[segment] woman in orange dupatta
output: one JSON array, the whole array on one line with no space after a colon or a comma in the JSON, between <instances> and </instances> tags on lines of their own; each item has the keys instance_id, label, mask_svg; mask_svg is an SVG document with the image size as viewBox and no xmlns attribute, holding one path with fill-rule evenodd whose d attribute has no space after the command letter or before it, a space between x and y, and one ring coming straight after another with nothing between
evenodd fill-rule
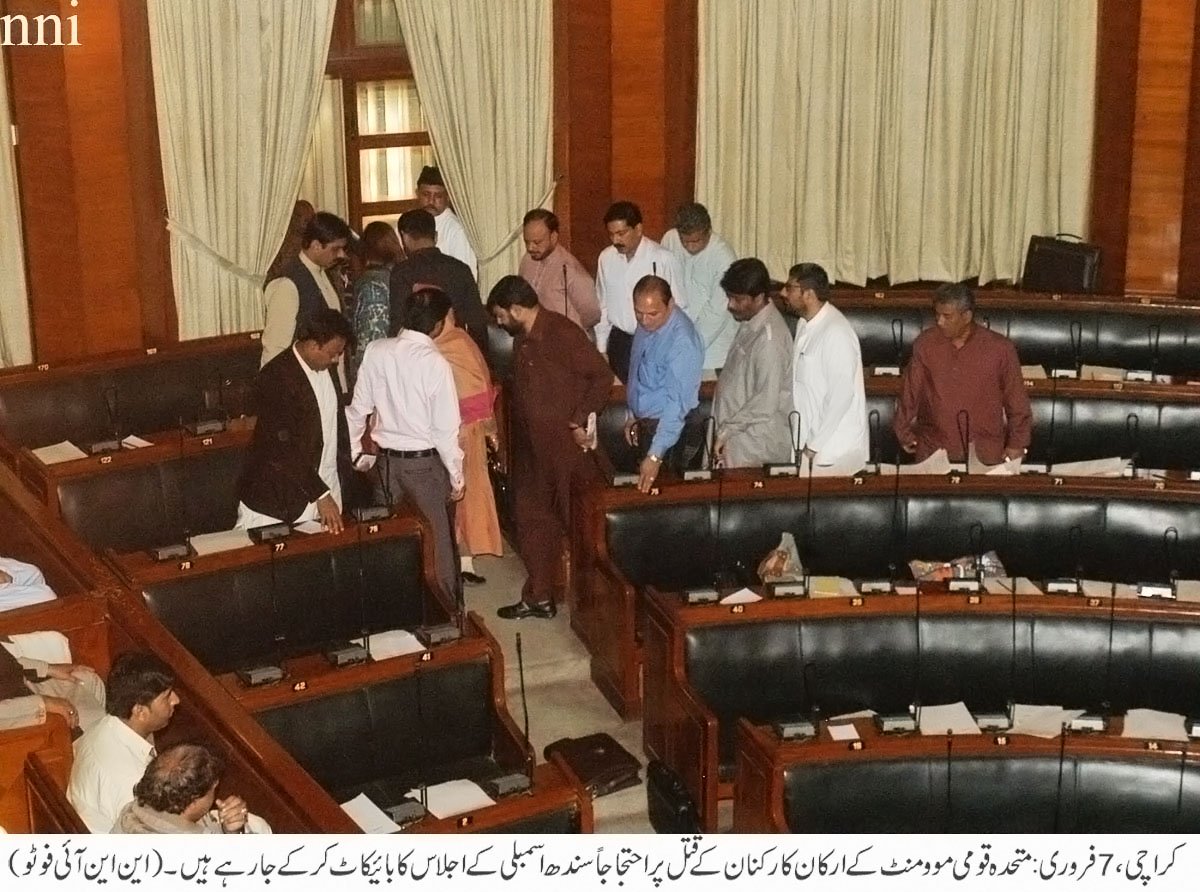
<instances>
[{"instance_id":1,"label":"woman in orange dupatta","mask_svg":"<svg viewBox=\"0 0 1200 892\"><path fill-rule=\"evenodd\" d=\"M456 532L462 564L461 569L464 583L482 585L486 580L474 572L473 556L479 554L502 555L502 545L498 516L487 465L487 438L496 436L496 423L493 412L495 396L489 371L481 351L468 333L458 326L452 309L442 332L435 340L435 344L451 366L459 403L461 418L459 441L464 453L465 495L456 512Z\"/></svg>"}]
</instances>

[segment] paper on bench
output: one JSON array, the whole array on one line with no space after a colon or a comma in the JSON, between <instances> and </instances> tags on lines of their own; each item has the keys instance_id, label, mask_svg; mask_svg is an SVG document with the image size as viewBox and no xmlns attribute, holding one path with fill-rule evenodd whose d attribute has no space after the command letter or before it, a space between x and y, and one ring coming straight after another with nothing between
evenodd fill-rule
<instances>
[{"instance_id":1,"label":"paper on bench","mask_svg":"<svg viewBox=\"0 0 1200 892\"><path fill-rule=\"evenodd\" d=\"M852 580L844 577L824 576L814 576L809 579L809 598L854 596L859 593Z\"/></svg>"},{"instance_id":2,"label":"paper on bench","mask_svg":"<svg viewBox=\"0 0 1200 892\"><path fill-rule=\"evenodd\" d=\"M720 599L720 603L729 605L734 604L739 604L754 603L762 600L762 597L747 588L742 588Z\"/></svg>"},{"instance_id":3,"label":"paper on bench","mask_svg":"<svg viewBox=\"0 0 1200 892\"><path fill-rule=\"evenodd\" d=\"M1185 729L1185 716L1151 709L1131 709L1124 715L1122 737L1126 738L1149 739L1185 742L1188 738Z\"/></svg>"},{"instance_id":4,"label":"paper on bench","mask_svg":"<svg viewBox=\"0 0 1200 892\"><path fill-rule=\"evenodd\" d=\"M918 711L920 733L925 736L938 736L950 731L957 735L977 735L981 733L974 719L963 701L950 704L926 706L921 706Z\"/></svg>"},{"instance_id":5,"label":"paper on bench","mask_svg":"<svg viewBox=\"0 0 1200 892\"><path fill-rule=\"evenodd\" d=\"M864 709L853 712L846 713L830 717L827 721L832 722L847 721L857 719L869 719L873 717L877 714L874 710L868 709Z\"/></svg>"},{"instance_id":6,"label":"paper on bench","mask_svg":"<svg viewBox=\"0 0 1200 892\"><path fill-rule=\"evenodd\" d=\"M983 584L985 592L992 594L1009 595L1013 594L1013 584L1014 580L1010 577L984 577ZM1016 595L1040 595L1044 593L1032 580L1026 577L1015 577Z\"/></svg>"},{"instance_id":7,"label":"paper on bench","mask_svg":"<svg viewBox=\"0 0 1200 892\"><path fill-rule=\"evenodd\" d=\"M323 532L324 528L319 520L307 520L292 526L293 531L309 535L315 534Z\"/></svg>"},{"instance_id":8,"label":"paper on bench","mask_svg":"<svg viewBox=\"0 0 1200 892\"><path fill-rule=\"evenodd\" d=\"M1052 473L1058 476L1120 477L1130 463L1128 459L1117 457L1053 464Z\"/></svg>"},{"instance_id":9,"label":"paper on bench","mask_svg":"<svg viewBox=\"0 0 1200 892\"><path fill-rule=\"evenodd\" d=\"M88 456L78 447L69 441L65 440L58 443L31 450L32 454L44 464L49 465L86 458Z\"/></svg>"},{"instance_id":10,"label":"paper on bench","mask_svg":"<svg viewBox=\"0 0 1200 892\"><path fill-rule=\"evenodd\" d=\"M863 470L864 464L860 461L851 461L847 463L828 465L813 465L812 474L813 478L834 477L850 477ZM802 478L809 475L807 463L802 466L801 473Z\"/></svg>"},{"instance_id":11,"label":"paper on bench","mask_svg":"<svg viewBox=\"0 0 1200 892\"><path fill-rule=\"evenodd\" d=\"M845 724L828 724L827 726L831 739L837 741L849 741L861 739L854 725L849 723Z\"/></svg>"},{"instance_id":12,"label":"paper on bench","mask_svg":"<svg viewBox=\"0 0 1200 892\"><path fill-rule=\"evenodd\" d=\"M1014 704L1011 733L1050 739L1060 735L1064 724L1068 724L1076 718L1084 714L1084 710L1067 710L1055 705L1038 705Z\"/></svg>"},{"instance_id":13,"label":"paper on bench","mask_svg":"<svg viewBox=\"0 0 1200 892\"><path fill-rule=\"evenodd\" d=\"M241 529L228 530L192 536L190 540L190 544L197 555L205 555L234 550L245 547L249 547L253 544L246 531Z\"/></svg>"},{"instance_id":14,"label":"paper on bench","mask_svg":"<svg viewBox=\"0 0 1200 892\"><path fill-rule=\"evenodd\" d=\"M122 447L129 449L136 449L150 447L153 443L140 437L131 434L121 440Z\"/></svg>"},{"instance_id":15,"label":"paper on bench","mask_svg":"<svg viewBox=\"0 0 1200 892\"><path fill-rule=\"evenodd\" d=\"M366 647L374 660L380 660L407 654L422 652L426 649L412 633L403 629L396 629L370 635L368 647L363 638L353 639L351 643Z\"/></svg>"},{"instance_id":16,"label":"paper on bench","mask_svg":"<svg viewBox=\"0 0 1200 892\"><path fill-rule=\"evenodd\" d=\"M948 459L948 455L946 449L939 449L922 462L906 465L880 464L880 476L893 475L897 473L903 475L941 475L948 474L951 470L951 465Z\"/></svg>"},{"instance_id":17,"label":"paper on bench","mask_svg":"<svg viewBox=\"0 0 1200 892\"><path fill-rule=\"evenodd\" d=\"M1200 602L1200 580L1178 580L1176 586L1177 600L1187 602Z\"/></svg>"},{"instance_id":18,"label":"paper on bench","mask_svg":"<svg viewBox=\"0 0 1200 892\"><path fill-rule=\"evenodd\" d=\"M1112 583L1108 581L1083 579L1081 583L1082 593L1088 597L1109 597L1113 591ZM1123 583L1118 583L1115 589L1117 598L1137 598L1137 592L1134 586Z\"/></svg>"},{"instance_id":19,"label":"paper on bench","mask_svg":"<svg viewBox=\"0 0 1200 892\"><path fill-rule=\"evenodd\" d=\"M473 811L496 804L476 783L465 779L460 779L426 787L427 810L437 818L442 819ZM420 799L420 790L412 789L406 795L415 799Z\"/></svg>"},{"instance_id":20,"label":"paper on bench","mask_svg":"<svg viewBox=\"0 0 1200 892\"><path fill-rule=\"evenodd\" d=\"M1125 380L1125 370L1117 367L1108 367L1083 364L1080 368L1080 380L1086 380L1105 381L1112 382Z\"/></svg>"},{"instance_id":21,"label":"paper on bench","mask_svg":"<svg viewBox=\"0 0 1200 892\"><path fill-rule=\"evenodd\" d=\"M342 809L365 834L386 834L399 831L401 828L390 819L387 814L364 793L361 793L353 799L340 805Z\"/></svg>"},{"instance_id":22,"label":"paper on bench","mask_svg":"<svg viewBox=\"0 0 1200 892\"><path fill-rule=\"evenodd\" d=\"M1021 365L1021 372L1022 378L1026 380L1043 380L1047 379L1047 374L1044 367L1040 365Z\"/></svg>"}]
</instances>

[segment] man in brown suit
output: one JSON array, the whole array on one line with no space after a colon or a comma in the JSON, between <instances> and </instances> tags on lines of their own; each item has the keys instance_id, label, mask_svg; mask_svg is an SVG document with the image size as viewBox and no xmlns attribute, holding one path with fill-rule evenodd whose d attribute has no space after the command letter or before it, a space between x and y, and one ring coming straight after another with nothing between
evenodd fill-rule
<instances>
[{"instance_id":1,"label":"man in brown suit","mask_svg":"<svg viewBox=\"0 0 1200 892\"><path fill-rule=\"evenodd\" d=\"M560 588L562 541L569 529L572 488L600 478L591 451L593 444L588 430L590 414L602 412L615 379L608 365L580 327L563 315L540 308L538 295L527 281L517 276L505 276L489 294L488 308L498 324L516 337L513 355L513 405L511 459L512 463L517 547L529 573L519 602L497 610L503 619L552 618L556 615L555 594Z\"/></svg>"},{"instance_id":2,"label":"man in brown suit","mask_svg":"<svg viewBox=\"0 0 1200 892\"><path fill-rule=\"evenodd\" d=\"M259 413L253 440L239 484L238 528L245 529L283 521L293 524L316 519L334 534L342 532L342 487L338 456L348 455L347 427L342 407L343 400L334 371L342 352L355 341L349 322L336 310L324 309L300 327L295 344L262 367L257 380Z\"/></svg>"}]
</instances>

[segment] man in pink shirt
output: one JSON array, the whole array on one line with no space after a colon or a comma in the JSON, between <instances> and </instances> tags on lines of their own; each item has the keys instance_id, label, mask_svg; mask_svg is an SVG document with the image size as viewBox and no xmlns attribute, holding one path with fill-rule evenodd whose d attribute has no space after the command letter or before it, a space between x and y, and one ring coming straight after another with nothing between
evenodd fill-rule
<instances>
[{"instance_id":1,"label":"man in pink shirt","mask_svg":"<svg viewBox=\"0 0 1200 892\"><path fill-rule=\"evenodd\" d=\"M893 426L900 446L920 462L940 448L945 448L951 461L964 461L971 442L981 463L992 464L1024 456L1031 439L1032 413L1015 347L1008 338L974 323L974 294L964 284L941 285L934 297L936 326L924 331L914 342L912 359L904 372L901 394Z\"/></svg>"},{"instance_id":2,"label":"man in pink shirt","mask_svg":"<svg viewBox=\"0 0 1200 892\"><path fill-rule=\"evenodd\" d=\"M559 244L559 221L555 214L545 209L535 209L528 212L523 219L523 237L527 252L521 259L518 274L532 286L542 307L566 316L590 334L600 318L600 309L593 279L578 260Z\"/></svg>"}]
</instances>

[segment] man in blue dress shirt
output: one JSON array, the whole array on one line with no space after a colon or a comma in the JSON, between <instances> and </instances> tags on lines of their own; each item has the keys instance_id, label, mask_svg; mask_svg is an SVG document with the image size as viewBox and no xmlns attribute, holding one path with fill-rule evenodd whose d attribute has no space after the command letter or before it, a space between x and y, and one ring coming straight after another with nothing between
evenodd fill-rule
<instances>
[{"instance_id":1,"label":"man in blue dress shirt","mask_svg":"<svg viewBox=\"0 0 1200 892\"><path fill-rule=\"evenodd\" d=\"M634 417L625 424L626 441L645 450L639 469L639 491L648 492L653 485L663 462L670 461L676 471L682 471L703 447L703 419L696 413L705 350L704 343L690 319L674 303L669 282L657 276L647 275L638 281L632 293L637 326L631 350L627 400Z\"/></svg>"}]
</instances>

